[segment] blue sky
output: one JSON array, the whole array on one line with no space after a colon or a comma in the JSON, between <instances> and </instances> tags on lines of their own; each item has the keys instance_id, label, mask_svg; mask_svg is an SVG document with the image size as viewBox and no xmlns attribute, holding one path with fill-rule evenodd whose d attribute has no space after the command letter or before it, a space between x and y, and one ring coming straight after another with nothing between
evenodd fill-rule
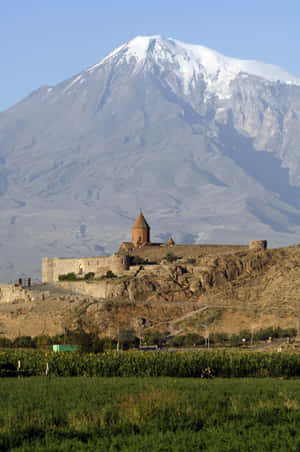
<instances>
[{"instance_id":1,"label":"blue sky","mask_svg":"<svg viewBox=\"0 0 300 452\"><path fill-rule=\"evenodd\" d=\"M0 0L0 54L1 60L0 111L4 110L42 85L53 85L94 64L116 47L138 35L146 35L159 34L165 37L171 37L190 43L205 45L219 51L225 55L240 58L255 59L283 66L296 75L300 76L299 46L300 42L300 0L212 0L208 1L196 0L61 0Z\"/></svg>"}]
</instances>

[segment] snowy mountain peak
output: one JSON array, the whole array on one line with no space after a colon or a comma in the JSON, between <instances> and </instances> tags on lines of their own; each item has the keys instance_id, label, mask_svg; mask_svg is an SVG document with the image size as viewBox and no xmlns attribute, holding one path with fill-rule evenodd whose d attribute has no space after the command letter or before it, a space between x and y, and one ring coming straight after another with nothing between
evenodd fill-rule
<instances>
[{"instance_id":1,"label":"snowy mountain peak","mask_svg":"<svg viewBox=\"0 0 300 452\"><path fill-rule=\"evenodd\" d=\"M43 86L6 111L0 113L0 201L1 211L0 234L0 281L9 281L20 275L38 276L42 256L89 256L111 254L123 241L130 240L130 229L139 206L145 209L153 227L154 241L165 243L171 233L178 243L247 243L253 239L266 238L271 246L300 243L300 86L273 83L267 80L281 80L299 85L299 80L280 68L252 61L243 61L226 57L211 49L157 36L143 37L139 36L115 50L96 65L52 87Z\"/></svg>"},{"instance_id":2,"label":"snowy mountain peak","mask_svg":"<svg viewBox=\"0 0 300 452\"><path fill-rule=\"evenodd\" d=\"M160 68L165 70L167 65L169 71L176 75L181 81L186 95L189 94L192 88L198 80L203 78L207 86L206 90L208 95L211 94L216 95L221 98L226 98L230 97L230 83L241 73L257 76L271 82L279 81L284 83L291 84L300 85L300 78L294 76L281 67L252 60L241 60L225 56L218 52L209 48L199 45L187 44L177 40L170 38L165 39L158 35L152 36L138 36L127 43L120 46L95 65L88 69L88 72L92 72L110 61L114 61L117 65L125 62L128 63L134 59L136 64L136 71L140 70L154 63Z\"/></svg>"}]
</instances>

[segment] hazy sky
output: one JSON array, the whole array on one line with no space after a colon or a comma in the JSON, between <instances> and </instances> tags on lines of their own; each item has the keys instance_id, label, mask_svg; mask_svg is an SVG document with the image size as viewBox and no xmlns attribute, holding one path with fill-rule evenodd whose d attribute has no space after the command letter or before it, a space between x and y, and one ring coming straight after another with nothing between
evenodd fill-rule
<instances>
[{"instance_id":1,"label":"hazy sky","mask_svg":"<svg viewBox=\"0 0 300 452\"><path fill-rule=\"evenodd\" d=\"M12 105L42 85L53 85L94 64L117 46L139 35L159 34L165 37L171 37L190 43L206 45L228 56L249 59L255 59L279 65L296 75L300 76L299 46L300 42L300 0L184 0L0 0L0 58L1 63L0 104L0 111Z\"/></svg>"}]
</instances>

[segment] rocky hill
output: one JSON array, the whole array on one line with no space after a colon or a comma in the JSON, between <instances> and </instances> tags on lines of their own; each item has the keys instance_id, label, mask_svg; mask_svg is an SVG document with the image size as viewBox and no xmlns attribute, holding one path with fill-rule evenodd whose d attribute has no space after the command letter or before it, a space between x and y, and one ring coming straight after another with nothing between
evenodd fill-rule
<instances>
[{"instance_id":1,"label":"rocky hill","mask_svg":"<svg viewBox=\"0 0 300 452\"><path fill-rule=\"evenodd\" d=\"M62 333L65 328L72 329L79 325L102 336L108 335L115 336L117 328L138 329L144 334L148 331L158 330L170 332L174 335L186 332L203 332L208 329L212 332L220 331L235 332L245 329L275 326L298 328L300 309L300 246L295 246L264 251L239 251L230 254L206 255L195 260L185 257L175 262L152 266L147 271L146 266L137 266L136 271L126 278L118 278L104 282L107 286L107 296L104 300L97 296L97 289L103 282L89 282L59 283L55 286L47 285L37 285L9 303L0 303L0 323L2 333L8 336L50 334ZM92 289L93 296L83 289L83 284Z\"/></svg>"},{"instance_id":2,"label":"rocky hill","mask_svg":"<svg viewBox=\"0 0 300 452\"><path fill-rule=\"evenodd\" d=\"M151 221L154 241L165 242L171 233L177 243L247 243L251 239L267 238L271 246L291 245L300 242L300 207L299 203L300 169L299 149L300 113L300 80L281 68L254 61L244 61L226 57L210 49L156 36L138 37L116 49L95 65L53 87L42 87L14 106L0 114L0 204L1 210L0 233L0 279L5 282L23 275L39 278L41 257L71 257L99 255L116 251L116 244L129 239L128 231L140 206Z\"/></svg>"}]
</instances>

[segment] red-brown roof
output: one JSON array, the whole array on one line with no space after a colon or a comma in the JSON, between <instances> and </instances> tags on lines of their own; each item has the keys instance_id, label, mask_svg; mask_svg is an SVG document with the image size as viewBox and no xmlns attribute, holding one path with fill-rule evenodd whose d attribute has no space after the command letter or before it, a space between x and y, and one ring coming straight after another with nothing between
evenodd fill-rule
<instances>
[{"instance_id":1,"label":"red-brown roof","mask_svg":"<svg viewBox=\"0 0 300 452\"><path fill-rule=\"evenodd\" d=\"M142 212L140 212L132 227L132 229L147 229L149 230L150 228L143 215Z\"/></svg>"}]
</instances>

